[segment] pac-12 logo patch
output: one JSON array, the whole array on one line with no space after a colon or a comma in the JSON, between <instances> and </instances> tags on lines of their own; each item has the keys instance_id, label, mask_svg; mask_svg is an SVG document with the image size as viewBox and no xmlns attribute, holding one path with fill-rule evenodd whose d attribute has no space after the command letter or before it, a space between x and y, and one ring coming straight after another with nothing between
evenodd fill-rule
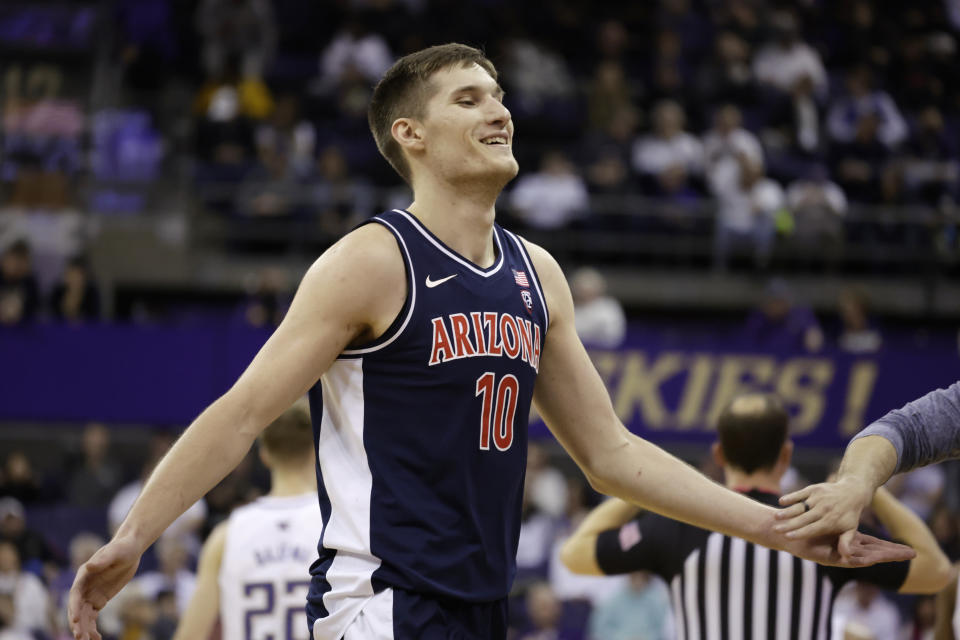
<instances>
[{"instance_id":1,"label":"pac-12 logo patch","mask_svg":"<svg viewBox=\"0 0 960 640\"><path fill-rule=\"evenodd\" d=\"M533 300L530 291L525 289L526 290L521 290L521 296L528 313L532 313L533 309Z\"/></svg>"}]
</instances>

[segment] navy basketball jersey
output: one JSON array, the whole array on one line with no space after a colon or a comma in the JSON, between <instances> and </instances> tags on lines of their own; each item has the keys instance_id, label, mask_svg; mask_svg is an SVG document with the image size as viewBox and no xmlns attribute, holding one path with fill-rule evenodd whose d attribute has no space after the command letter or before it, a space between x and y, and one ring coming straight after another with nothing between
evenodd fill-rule
<instances>
[{"instance_id":1,"label":"navy basketball jersey","mask_svg":"<svg viewBox=\"0 0 960 640\"><path fill-rule=\"evenodd\" d=\"M345 350L309 394L318 459L318 486L324 526L308 604L316 638L338 637L372 595L390 587L472 602L491 602L507 596L514 576L526 458L528 414L548 324L546 301L528 253L518 237L495 224L493 232L495 264L483 269L447 247L407 211L395 210L371 218L394 234L405 263L408 290L404 307L391 327L372 344ZM357 272L358 287L365 275Z\"/></svg>"}]
</instances>

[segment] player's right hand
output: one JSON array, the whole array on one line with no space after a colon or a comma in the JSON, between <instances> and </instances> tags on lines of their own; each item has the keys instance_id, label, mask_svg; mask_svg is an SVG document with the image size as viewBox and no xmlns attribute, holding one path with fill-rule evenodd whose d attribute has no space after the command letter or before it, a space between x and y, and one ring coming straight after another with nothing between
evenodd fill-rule
<instances>
[{"instance_id":1,"label":"player's right hand","mask_svg":"<svg viewBox=\"0 0 960 640\"><path fill-rule=\"evenodd\" d=\"M133 542L125 539L114 539L95 553L79 570L69 593L68 606L68 621L75 640L103 640L96 625L98 614L108 600L114 596L135 574L139 564L142 552Z\"/></svg>"}]
</instances>

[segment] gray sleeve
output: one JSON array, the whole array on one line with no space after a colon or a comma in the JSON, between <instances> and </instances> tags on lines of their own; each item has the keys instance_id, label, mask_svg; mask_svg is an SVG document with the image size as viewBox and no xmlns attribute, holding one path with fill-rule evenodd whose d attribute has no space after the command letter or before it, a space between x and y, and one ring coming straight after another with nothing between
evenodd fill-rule
<instances>
[{"instance_id":1,"label":"gray sleeve","mask_svg":"<svg viewBox=\"0 0 960 640\"><path fill-rule=\"evenodd\" d=\"M938 389L891 412L872 424L855 436L853 440L870 435L879 435L889 440L897 450L898 460L896 472L906 471L950 458L960 458L960 381L944 389Z\"/></svg>"}]
</instances>

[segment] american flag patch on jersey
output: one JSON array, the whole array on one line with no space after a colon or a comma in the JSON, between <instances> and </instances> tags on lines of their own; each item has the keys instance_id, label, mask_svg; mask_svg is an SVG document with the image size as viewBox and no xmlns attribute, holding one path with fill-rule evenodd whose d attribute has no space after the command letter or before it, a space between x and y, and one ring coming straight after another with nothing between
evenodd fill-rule
<instances>
[{"instance_id":1,"label":"american flag patch on jersey","mask_svg":"<svg viewBox=\"0 0 960 640\"><path fill-rule=\"evenodd\" d=\"M514 270L513 273L514 273L515 281L520 286L529 288L529 282L525 272L521 271Z\"/></svg>"},{"instance_id":2,"label":"american flag patch on jersey","mask_svg":"<svg viewBox=\"0 0 960 640\"><path fill-rule=\"evenodd\" d=\"M639 525L636 521L628 523L620 528L618 537L620 546L622 551L626 551L633 547L641 541L642 537L640 530Z\"/></svg>"}]
</instances>

